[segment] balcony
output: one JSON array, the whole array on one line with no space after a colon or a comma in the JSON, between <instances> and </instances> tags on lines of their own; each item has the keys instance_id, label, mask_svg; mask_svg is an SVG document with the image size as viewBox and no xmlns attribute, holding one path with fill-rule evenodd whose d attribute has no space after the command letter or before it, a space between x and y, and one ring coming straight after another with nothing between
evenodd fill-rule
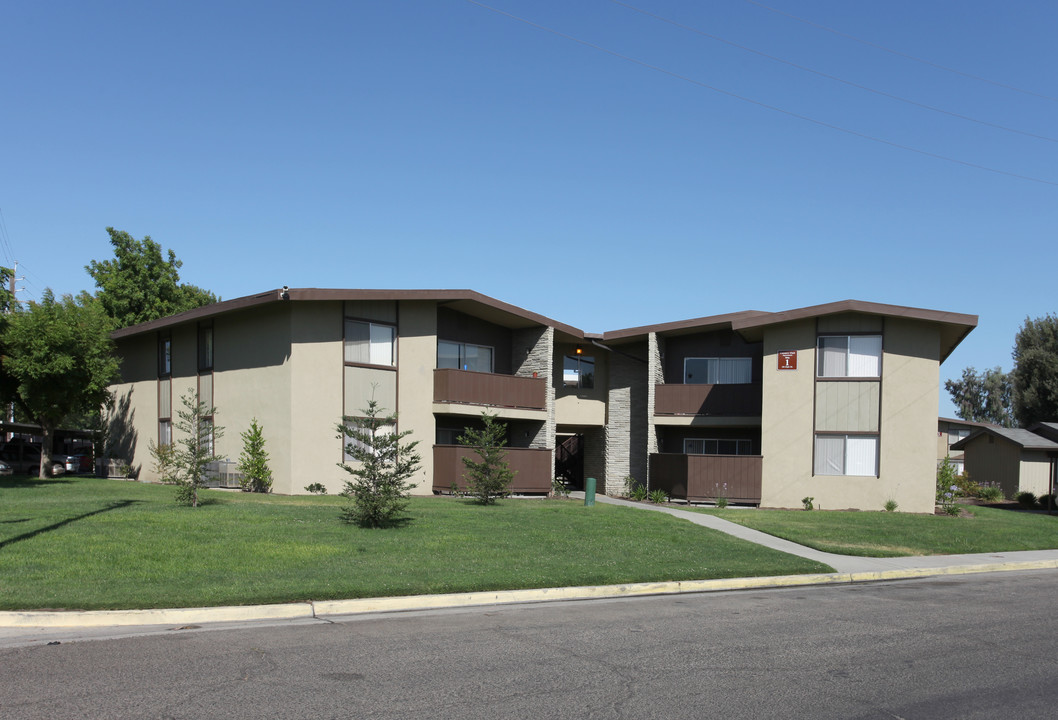
<instances>
[{"instance_id":1,"label":"balcony","mask_svg":"<svg viewBox=\"0 0 1058 720\"><path fill-rule=\"evenodd\" d=\"M543 379L450 369L435 369L434 374L434 403L444 405L470 405L546 412L546 381ZM480 409L473 412L478 415Z\"/></svg>"},{"instance_id":2,"label":"balcony","mask_svg":"<svg viewBox=\"0 0 1058 720\"><path fill-rule=\"evenodd\" d=\"M721 494L731 502L753 504L759 504L761 500L762 468L762 456L754 456L663 454L650 454L649 489L663 489L670 497L684 499L691 502L715 501Z\"/></svg>"},{"instance_id":3,"label":"balcony","mask_svg":"<svg viewBox=\"0 0 1058 720\"><path fill-rule=\"evenodd\" d=\"M512 492L524 494L534 493L545 494L551 492L552 468L552 451L547 449L523 448L507 448L506 460L511 470L515 472L510 488ZM435 445L433 449L434 469L433 492L438 493L450 493L454 484L461 491L467 486L463 477L466 470L462 458L467 457L480 460L473 447L445 445Z\"/></svg>"},{"instance_id":4,"label":"balcony","mask_svg":"<svg viewBox=\"0 0 1058 720\"><path fill-rule=\"evenodd\" d=\"M655 384L655 406L654 415L659 416L719 416L760 417L762 410L762 386L760 382L740 384Z\"/></svg>"}]
</instances>

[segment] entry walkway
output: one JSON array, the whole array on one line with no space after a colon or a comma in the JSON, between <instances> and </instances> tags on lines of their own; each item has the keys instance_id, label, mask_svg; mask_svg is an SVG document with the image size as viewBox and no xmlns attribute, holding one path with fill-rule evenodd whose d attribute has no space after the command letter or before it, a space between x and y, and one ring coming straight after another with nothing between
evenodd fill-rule
<instances>
[{"instance_id":1,"label":"entry walkway","mask_svg":"<svg viewBox=\"0 0 1058 720\"><path fill-rule=\"evenodd\" d=\"M839 573L865 573L898 570L926 570L953 567L965 567L1011 563L1031 563L1051 561L1058 563L1058 550L1018 551L955 555L913 556L890 558L879 558L851 556L825 552L808 547L707 514L670 507L630 501L597 494L597 502L665 513L759 545L829 565Z\"/></svg>"}]
</instances>

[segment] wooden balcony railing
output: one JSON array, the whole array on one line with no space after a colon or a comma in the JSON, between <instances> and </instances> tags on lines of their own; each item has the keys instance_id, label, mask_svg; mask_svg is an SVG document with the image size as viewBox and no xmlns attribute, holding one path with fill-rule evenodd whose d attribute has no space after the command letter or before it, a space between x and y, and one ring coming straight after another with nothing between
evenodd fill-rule
<instances>
[{"instance_id":1,"label":"wooden balcony railing","mask_svg":"<svg viewBox=\"0 0 1058 720\"><path fill-rule=\"evenodd\" d=\"M714 501L722 495L732 502L758 504L761 500L762 456L699 455L677 454L650 454L649 489L663 489L671 497L685 499L690 502Z\"/></svg>"},{"instance_id":2,"label":"wooden balcony railing","mask_svg":"<svg viewBox=\"0 0 1058 720\"><path fill-rule=\"evenodd\" d=\"M762 414L762 388L761 383L741 384L655 384L655 415L690 415L756 417Z\"/></svg>"},{"instance_id":3,"label":"wooden balcony railing","mask_svg":"<svg viewBox=\"0 0 1058 720\"><path fill-rule=\"evenodd\" d=\"M522 493L547 493L551 492L552 468L552 451L547 449L523 448L506 448L507 453L506 460L510 469L515 472L511 487L511 492ZM435 445L433 449L434 467L433 491L438 494L451 492L454 483L456 489L463 490L466 486L464 475L466 468L461 458L470 457L476 460L480 459L473 447L442 445Z\"/></svg>"},{"instance_id":4,"label":"wooden balcony railing","mask_svg":"<svg viewBox=\"0 0 1058 720\"><path fill-rule=\"evenodd\" d=\"M541 378L534 378L450 369L435 369L434 374L434 403L454 403L543 410L546 410L546 381Z\"/></svg>"}]
</instances>

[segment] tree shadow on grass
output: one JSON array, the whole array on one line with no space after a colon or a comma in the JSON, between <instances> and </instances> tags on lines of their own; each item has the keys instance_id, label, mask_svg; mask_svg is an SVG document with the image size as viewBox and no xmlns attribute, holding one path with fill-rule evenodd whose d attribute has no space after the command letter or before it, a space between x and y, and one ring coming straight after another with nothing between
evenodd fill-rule
<instances>
[{"instance_id":1,"label":"tree shadow on grass","mask_svg":"<svg viewBox=\"0 0 1058 720\"><path fill-rule=\"evenodd\" d=\"M6 477L0 477L0 489L11 489L34 488L44 486L50 486L64 484L72 484L76 480L67 479L62 476L52 479L42 479L32 476L8 476Z\"/></svg>"},{"instance_id":2,"label":"tree shadow on grass","mask_svg":"<svg viewBox=\"0 0 1058 720\"><path fill-rule=\"evenodd\" d=\"M81 514L23 534L15 536L0 542L0 549L21 541L28 540L44 533L52 531L74 522L81 520L94 515L124 508L143 501L135 500L123 500L112 502L102 508Z\"/></svg>"}]
</instances>

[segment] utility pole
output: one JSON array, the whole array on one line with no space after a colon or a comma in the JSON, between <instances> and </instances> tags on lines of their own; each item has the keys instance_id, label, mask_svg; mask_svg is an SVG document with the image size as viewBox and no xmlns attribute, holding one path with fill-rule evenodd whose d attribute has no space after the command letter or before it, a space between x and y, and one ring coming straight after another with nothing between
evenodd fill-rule
<instances>
[{"instance_id":1,"label":"utility pole","mask_svg":"<svg viewBox=\"0 0 1058 720\"><path fill-rule=\"evenodd\" d=\"M17 272L18 264L16 260L9 280L9 289L11 300L11 304L6 310L7 314L13 312L18 304L17 294L20 290L24 291L26 288L17 288L17 281L26 278L17 278ZM15 422L14 409L14 402L11 402L7 409L7 421L11 423ZM13 435L10 429L4 435L6 441L10 441Z\"/></svg>"}]
</instances>

